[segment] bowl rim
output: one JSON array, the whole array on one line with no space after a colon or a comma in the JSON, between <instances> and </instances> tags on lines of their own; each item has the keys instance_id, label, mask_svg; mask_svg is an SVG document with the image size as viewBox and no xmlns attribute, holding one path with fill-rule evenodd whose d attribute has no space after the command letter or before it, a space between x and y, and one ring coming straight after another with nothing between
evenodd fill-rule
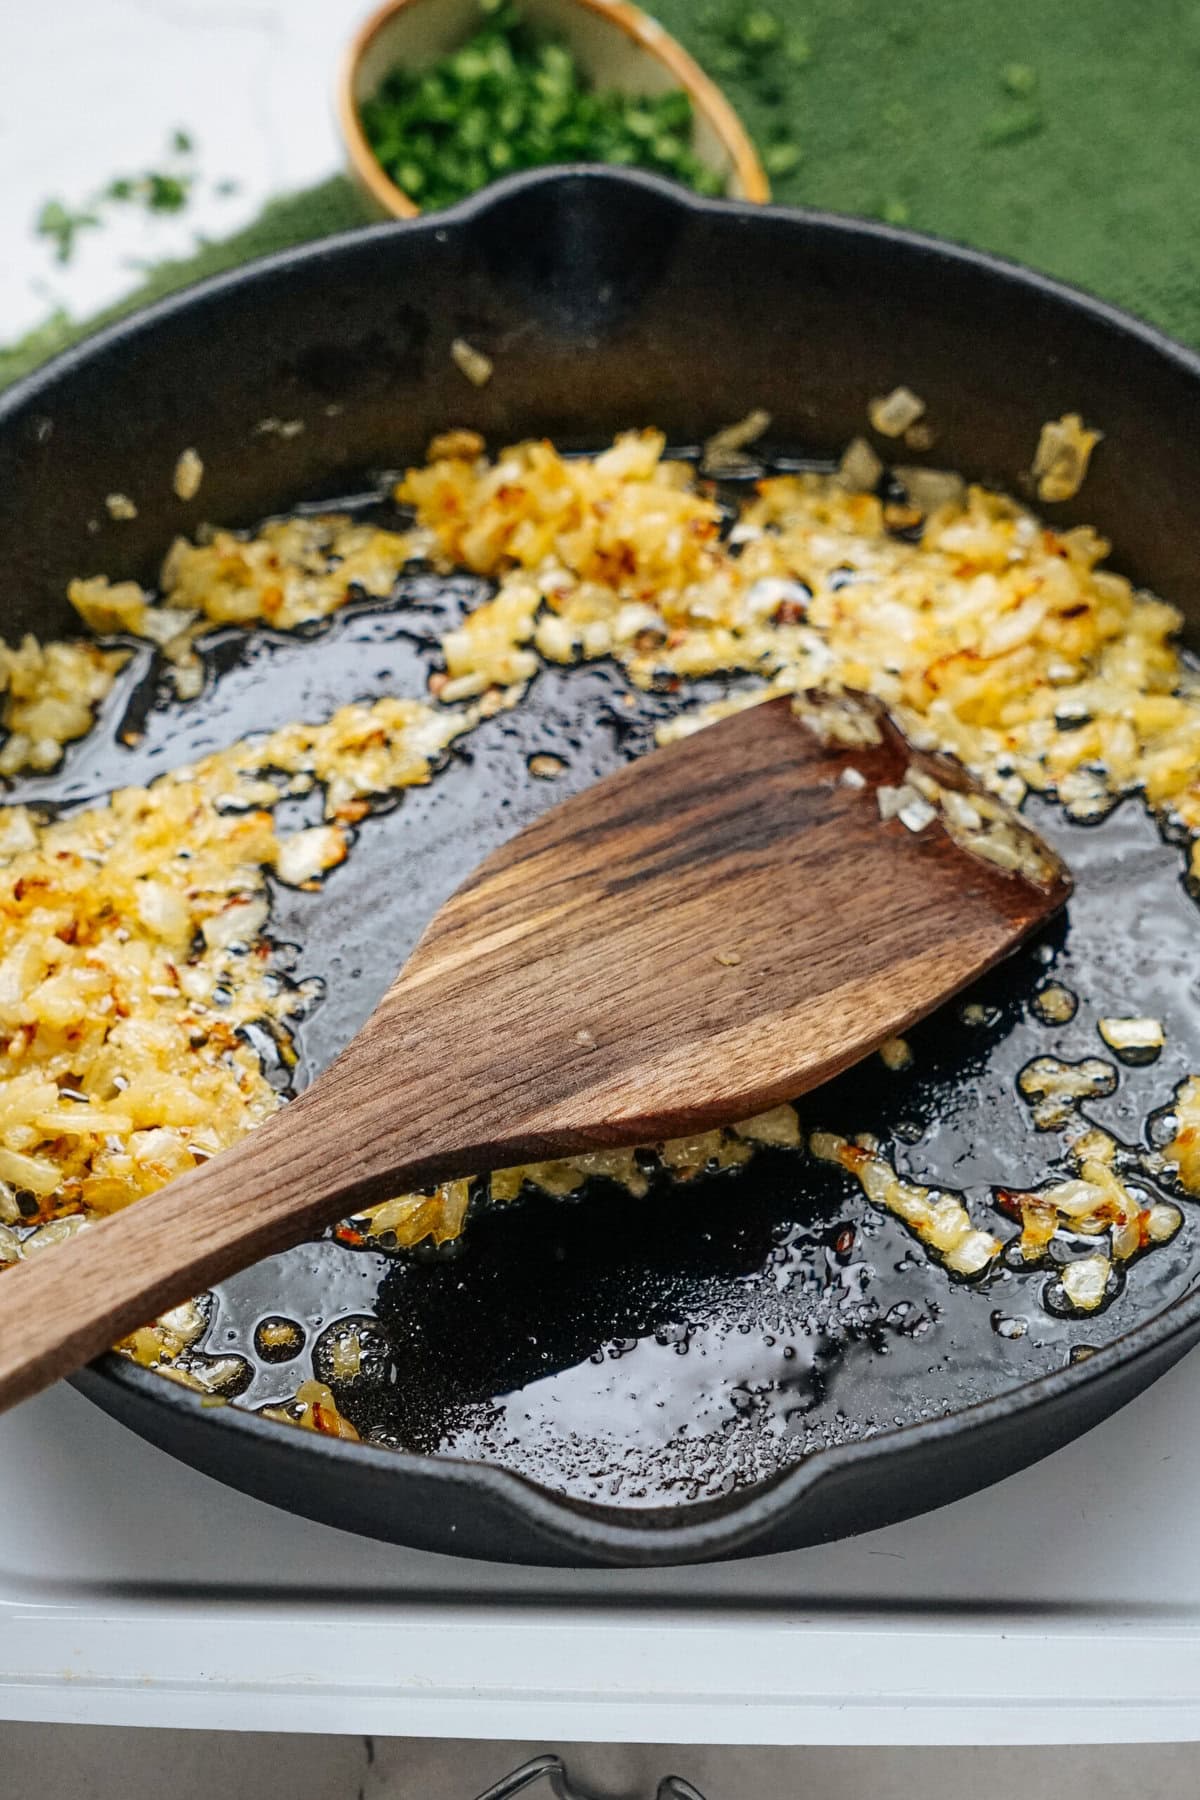
<instances>
[{"instance_id":1,"label":"bowl rim","mask_svg":"<svg viewBox=\"0 0 1200 1800\"><path fill-rule=\"evenodd\" d=\"M456 1490L484 1497L505 1517L535 1527L543 1542L592 1563L622 1566L696 1562L748 1552L816 1488L866 1461L880 1482L902 1470L907 1452L935 1448L941 1455L964 1454L972 1436L1055 1403L1084 1407L1087 1391L1138 1363L1152 1363L1170 1347L1181 1355L1200 1331L1200 1283L1082 1359L940 1416L889 1428L873 1437L815 1451L789 1470L726 1497L642 1512L575 1499L508 1468L458 1457L401 1452L288 1427L234 1405L208 1406L202 1416L212 1442L229 1448L236 1468L241 1448L269 1453L276 1464L287 1463L298 1479L318 1464L328 1471L353 1470L358 1480L390 1487L416 1475L438 1486L450 1506ZM1086 317L1161 357L1179 377L1200 385L1200 355L1149 322L1078 287L999 255L904 227L821 209L775 204L763 207L699 196L652 173L584 164L519 172L474 193L443 213L361 227L270 253L175 292L65 349L0 393L0 426L38 404L44 392L91 361L136 351L137 340L179 315L250 287L286 278L300 265L321 263L412 235L433 244L544 187L613 185L640 190L683 212L797 230L834 242L857 239L976 271L1001 289L1018 289ZM129 1400L170 1422L200 1412L204 1396L110 1351L69 1381L109 1413L125 1416ZM291 1510L321 1518L320 1508L306 1506L299 1486ZM228 1471L221 1478L245 1491L250 1485ZM149 1440L169 1449L167 1431Z\"/></svg>"},{"instance_id":2,"label":"bowl rim","mask_svg":"<svg viewBox=\"0 0 1200 1800\"><path fill-rule=\"evenodd\" d=\"M647 53L664 65L688 94L696 111L703 115L729 155L742 192L735 203L765 204L771 200L770 183L751 137L727 96L678 40L645 11L626 0L563 0L563 4L581 7L609 21ZM341 57L335 81L334 109L353 177L384 212L401 220L415 218L424 210L388 176L373 152L362 126L355 90L358 71L370 47L395 16L413 6L434 0L385 0L356 30Z\"/></svg>"}]
</instances>

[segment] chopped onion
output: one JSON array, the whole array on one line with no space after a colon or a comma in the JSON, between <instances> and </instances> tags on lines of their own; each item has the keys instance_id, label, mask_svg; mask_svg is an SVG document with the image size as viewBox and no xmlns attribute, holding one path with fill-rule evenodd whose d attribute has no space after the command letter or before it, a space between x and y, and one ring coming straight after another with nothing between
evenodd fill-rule
<instances>
[{"instance_id":1,"label":"chopped onion","mask_svg":"<svg viewBox=\"0 0 1200 1800\"><path fill-rule=\"evenodd\" d=\"M1091 454L1102 434L1097 431L1084 429L1080 414L1069 412L1056 421L1048 421L1042 428L1031 472L1036 484L1039 499L1047 503L1064 502L1077 494L1086 476Z\"/></svg>"},{"instance_id":2,"label":"chopped onion","mask_svg":"<svg viewBox=\"0 0 1200 1800\"><path fill-rule=\"evenodd\" d=\"M1073 1308L1079 1311L1093 1311L1103 1302L1112 1270L1111 1262L1103 1254L1095 1254L1067 1263L1061 1278L1064 1293Z\"/></svg>"},{"instance_id":3,"label":"chopped onion","mask_svg":"<svg viewBox=\"0 0 1200 1800\"><path fill-rule=\"evenodd\" d=\"M736 468L743 460L741 453L767 431L771 423L771 414L763 408L754 408L739 421L719 429L704 442L701 465L705 472L718 473L725 469Z\"/></svg>"},{"instance_id":4,"label":"chopped onion","mask_svg":"<svg viewBox=\"0 0 1200 1800\"><path fill-rule=\"evenodd\" d=\"M450 355L456 366L474 387L483 387L490 381L494 372L494 364L488 356L474 347L461 337L453 339L450 349Z\"/></svg>"},{"instance_id":5,"label":"chopped onion","mask_svg":"<svg viewBox=\"0 0 1200 1800\"><path fill-rule=\"evenodd\" d=\"M883 463L867 440L857 436L848 445L839 464L837 473L840 483L852 492L873 492L884 471Z\"/></svg>"},{"instance_id":6,"label":"chopped onion","mask_svg":"<svg viewBox=\"0 0 1200 1800\"><path fill-rule=\"evenodd\" d=\"M1165 1045L1165 1034L1161 1022L1154 1018L1142 1017L1121 1018L1105 1017L1098 1020L1098 1029L1102 1038L1122 1061L1134 1065L1142 1065L1156 1060Z\"/></svg>"},{"instance_id":7,"label":"chopped onion","mask_svg":"<svg viewBox=\"0 0 1200 1800\"><path fill-rule=\"evenodd\" d=\"M918 833L926 829L938 816L937 809L921 796L917 795L900 808L897 815L900 821L909 832Z\"/></svg>"},{"instance_id":8,"label":"chopped onion","mask_svg":"<svg viewBox=\"0 0 1200 1800\"><path fill-rule=\"evenodd\" d=\"M173 478L173 487L176 495L181 501L188 502L195 498L200 488L204 473L204 465L197 451L189 446L180 455L175 466Z\"/></svg>"},{"instance_id":9,"label":"chopped onion","mask_svg":"<svg viewBox=\"0 0 1200 1800\"><path fill-rule=\"evenodd\" d=\"M893 468L894 475L902 484L911 501L925 514L933 513L942 506L961 504L964 498L966 485L962 477L955 472L914 465L898 465Z\"/></svg>"},{"instance_id":10,"label":"chopped onion","mask_svg":"<svg viewBox=\"0 0 1200 1800\"><path fill-rule=\"evenodd\" d=\"M885 396L873 399L868 406L868 414L872 428L883 436L899 437L922 416L925 410L925 402L902 384Z\"/></svg>"},{"instance_id":11,"label":"chopped onion","mask_svg":"<svg viewBox=\"0 0 1200 1800\"><path fill-rule=\"evenodd\" d=\"M785 1104L736 1124L732 1129L738 1136L754 1142L777 1147L797 1147L803 1142L795 1107Z\"/></svg>"},{"instance_id":12,"label":"chopped onion","mask_svg":"<svg viewBox=\"0 0 1200 1800\"><path fill-rule=\"evenodd\" d=\"M275 871L280 881L290 886L300 886L315 879L344 860L349 846L344 831L336 825L324 825L310 828L280 839L275 861Z\"/></svg>"}]
</instances>

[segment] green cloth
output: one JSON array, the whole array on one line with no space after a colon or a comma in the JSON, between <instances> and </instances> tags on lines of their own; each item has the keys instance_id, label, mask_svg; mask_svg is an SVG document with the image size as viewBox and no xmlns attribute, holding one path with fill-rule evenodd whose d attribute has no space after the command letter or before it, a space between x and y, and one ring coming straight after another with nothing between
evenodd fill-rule
<instances>
[{"instance_id":1,"label":"green cloth","mask_svg":"<svg viewBox=\"0 0 1200 1800\"><path fill-rule=\"evenodd\" d=\"M768 0L769 9L812 49L804 66L774 53L757 79L722 67L722 40L711 13L691 0L657 0L656 15L709 65L762 145L779 136L796 141L804 154L795 170L774 182L776 198L898 221L1005 254L1092 289L1200 347L1200 0L904 0ZM338 178L274 203L249 228L182 261L165 264L119 306L82 325L59 317L0 355L0 386L110 318L257 255L365 221L365 210L345 179ZM743 16L754 0L717 1L716 19Z\"/></svg>"}]
</instances>

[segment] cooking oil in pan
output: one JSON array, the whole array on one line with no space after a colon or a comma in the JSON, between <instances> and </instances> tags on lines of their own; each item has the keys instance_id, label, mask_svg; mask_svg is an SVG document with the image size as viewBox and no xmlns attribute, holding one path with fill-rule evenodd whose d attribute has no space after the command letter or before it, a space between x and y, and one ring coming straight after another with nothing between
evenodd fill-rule
<instances>
[{"instance_id":1,"label":"cooking oil in pan","mask_svg":"<svg viewBox=\"0 0 1200 1800\"><path fill-rule=\"evenodd\" d=\"M978 1284L951 1278L896 1219L872 1206L840 1170L801 1154L763 1149L745 1166L679 1183L657 1176L643 1199L602 1181L575 1199L531 1193L505 1207L475 1206L464 1239L437 1252L397 1256L323 1240L274 1257L221 1287L201 1351L240 1362L240 1406L276 1405L315 1375L364 1437L385 1446L492 1460L582 1497L639 1506L711 1497L781 1470L810 1451L960 1408L1073 1360L1170 1304L1196 1277L1196 1227L1190 1208L1175 1240L1133 1265L1103 1311L1088 1318L1058 1316L1046 1302L1054 1276L1001 1262ZM1017 1077L1036 1057L1105 1058L1116 1072L1111 1091L1084 1102L1082 1113L1126 1144L1147 1146L1147 1121L1200 1061L1200 992L1193 974L1200 918L1181 881L1182 860L1135 801L1085 827L1034 801L1029 816L1068 860L1078 881L1067 919L909 1035L912 1062L894 1070L875 1058L800 1103L802 1125L850 1135L869 1130L907 1178L962 1192L977 1223L1013 1235L991 1203L995 1186L1030 1188L1068 1173L1061 1135L1037 1129ZM519 708L482 723L431 785L363 824L351 858L317 893L275 892L271 933L296 947L296 974L322 978L325 998L299 1026L299 1085L324 1066L362 1023L430 915L487 851L537 812L650 746L656 721L700 696L633 693L610 665L544 670ZM58 775L28 781L19 797L70 805L294 718L319 718L350 700L424 691L442 633L486 592L481 582L416 575L402 584L401 604L368 604L339 613L313 644L305 634L231 633L209 647L220 676L198 704L164 703L144 660L134 662L95 734ZM1100 1018L1137 1014L1163 1021L1165 1050L1148 1066L1120 1066L1097 1032Z\"/></svg>"},{"instance_id":2,"label":"cooking oil in pan","mask_svg":"<svg viewBox=\"0 0 1200 1800\"><path fill-rule=\"evenodd\" d=\"M1134 1269L1106 1312L1090 1320L1055 1317L1042 1302L1049 1276L1002 1267L980 1287L952 1279L895 1219L872 1208L838 1171L788 1152L761 1151L749 1166L680 1183L659 1179L643 1200L604 1182L567 1201L531 1193L508 1208L477 1211L462 1242L440 1254L390 1258L328 1244L283 1258L226 1285L220 1317L239 1322L235 1348L248 1355L246 1326L282 1294L303 1291L309 1362L327 1377L320 1335L348 1316L375 1315L391 1351L389 1364L330 1383L341 1408L365 1437L386 1445L497 1461L586 1498L639 1505L703 1498L775 1473L811 1450L961 1407L1064 1363L1075 1346L1100 1344L1184 1291L1194 1256L1191 1218L1177 1240ZM1037 821L1072 863L1080 887L1068 922L911 1034L912 1066L894 1073L876 1059L800 1104L804 1124L850 1134L869 1129L910 1177L962 1191L980 1222L994 1222L992 1186L1032 1186L1063 1172L1061 1138L1035 1130L1016 1080L1030 1060L1049 1053L1074 1062L1103 1051L1095 1021L1109 1012L1150 1012L1165 1022L1168 1048L1152 1068L1120 1070L1114 1090L1085 1111L1126 1142L1144 1141L1144 1122L1200 1055L1197 997L1183 974L1199 920L1181 884L1179 857L1134 803L1097 827L1070 826L1051 807L1036 807ZM528 769L537 754L564 756L556 787L582 785L644 745L661 702L638 697L633 710L611 671L543 674L525 707L482 728L472 741L473 757L362 836L357 868L319 897L286 897L286 934L318 942L308 918L336 918L339 949L326 969L327 1000L303 1029L306 1067L322 1065L384 987L405 940L485 848L525 819L550 785ZM386 889L398 846L427 859L421 918L403 917ZM1033 1003L1052 980L1080 997L1071 1019L1048 1026ZM260 1371L245 1402L268 1403L295 1389L293 1370ZM1139 943L1131 993L1131 943Z\"/></svg>"}]
</instances>

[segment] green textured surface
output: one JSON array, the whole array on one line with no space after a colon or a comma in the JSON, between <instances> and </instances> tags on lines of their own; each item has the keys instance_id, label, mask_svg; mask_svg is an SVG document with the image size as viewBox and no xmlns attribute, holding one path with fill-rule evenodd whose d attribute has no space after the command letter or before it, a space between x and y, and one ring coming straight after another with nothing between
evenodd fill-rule
<instances>
[{"instance_id":1,"label":"green textured surface","mask_svg":"<svg viewBox=\"0 0 1200 1800\"><path fill-rule=\"evenodd\" d=\"M798 168L774 184L777 198L898 221L1011 256L1092 289L1200 346L1200 0L1040 0L909 0L899 7L880 0L775 0L772 11L807 38L813 58L801 69L774 58L767 74L779 82L782 97L772 104L741 74L714 71L749 126L764 143L783 126L804 152ZM251 227L185 261L165 264L118 307L83 325L60 319L0 354L0 386L92 328L197 279L260 254L364 221L364 210L346 181L335 179L272 204ZM657 0L656 15L709 65L720 48L709 10L690 0ZM1003 71L1015 63L1035 72L1037 85L1029 98L1006 91Z\"/></svg>"},{"instance_id":2,"label":"green textured surface","mask_svg":"<svg viewBox=\"0 0 1200 1800\"><path fill-rule=\"evenodd\" d=\"M814 55L806 69L784 76L792 102L790 124L806 155L796 174L776 184L777 197L855 213L881 214L889 201L903 202L912 226L1005 254L1080 284L1200 345L1200 7L1195 0L991 0L903 0L788 0L774 10L802 21ZM1035 70L1042 129L1020 141L988 145L989 125L1018 104L1003 86L1002 71L1015 62ZM662 22L686 35L685 20L698 16L689 0L659 0ZM763 114L748 97L742 110L752 130L763 125Z\"/></svg>"}]
</instances>

